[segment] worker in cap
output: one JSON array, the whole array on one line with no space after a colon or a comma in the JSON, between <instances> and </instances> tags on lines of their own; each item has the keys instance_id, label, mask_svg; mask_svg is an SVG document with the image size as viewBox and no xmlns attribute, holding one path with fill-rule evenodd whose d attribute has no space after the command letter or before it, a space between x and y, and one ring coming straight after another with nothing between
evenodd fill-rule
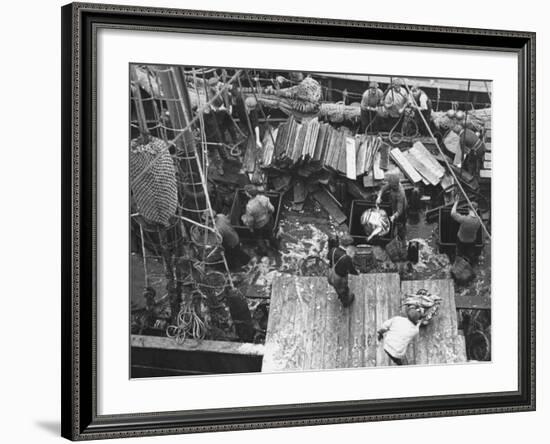
<instances>
[{"instance_id":1,"label":"worker in cap","mask_svg":"<svg viewBox=\"0 0 550 444\"><path fill-rule=\"evenodd\" d=\"M478 207L477 202L472 202L472 205L468 207L467 214L462 214L458 210L459 199L455 199L455 202L451 210L451 216L459 225L457 234L456 255L464 258L473 266L477 256L476 243L478 233L481 227L481 222L477 213Z\"/></svg>"},{"instance_id":2,"label":"worker in cap","mask_svg":"<svg viewBox=\"0 0 550 444\"><path fill-rule=\"evenodd\" d=\"M421 324L421 313L416 309L412 307L406 311L406 317L401 315L395 316L383 322L381 327L377 332L379 340L384 340L384 351L393 362L398 365L407 365L408 363L406 356L408 347L418 335Z\"/></svg>"},{"instance_id":3,"label":"worker in cap","mask_svg":"<svg viewBox=\"0 0 550 444\"><path fill-rule=\"evenodd\" d=\"M391 85L386 91L381 101L383 105L385 115L395 120L400 118L403 112L409 103L409 95L404 85L404 81L400 78L392 78Z\"/></svg>"},{"instance_id":4,"label":"worker in cap","mask_svg":"<svg viewBox=\"0 0 550 444\"><path fill-rule=\"evenodd\" d=\"M275 209L269 198L256 187L248 183L244 189L245 196L249 199L246 205L244 214L241 218L244 224L249 228L257 242L260 250L260 254L267 255L267 247L266 242L275 249L278 249L278 243L274 231L274 213Z\"/></svg>"},{"instance_id":5,"label":"worker in cap","mask_svg":"<svg viewBox=\"0 0 550 444\"><path fill-rule=\"evenodd\" d=\"M369 88L363 93L360 105L361 115L361 132L369 131L372 132L376 132L375 123L376 125L376 112L381 103L383 96L384 95L377 82L371 81L369 84Z\"/></svg>"},{"instance_id":6,"label":"worker in cap","mask_svg":"<svg viewBox=\"0 0 550 444\"><path fill-rule=\"evenodd\" d=\"M353 302L355 298L354 294L350 292L349 283L349 274L359 275L353 263L353 259L355 255L355 248L353 239L348 233L338 240L340 245L335 245L329 249L327 256L329 264L328 282L335 290L341 303L345 307L349 307Z\"/></svg>"},{"instance_id":7,"label":"worker in cap","mask_svg":"<svg viewBox=\"0 0 550 444\"><path fill-rule=\"evenodd\" d=\"M388 202L391 206L391 212L390 221L393 225L393 231L402 241L406 241L406 234L407 210L408 204L404 188L401 184L399 175L395 172L389 172L386 176L386 183L382 186L377 195L376 204L379 205L384 201Z\"/></svg>"}]
</instances>

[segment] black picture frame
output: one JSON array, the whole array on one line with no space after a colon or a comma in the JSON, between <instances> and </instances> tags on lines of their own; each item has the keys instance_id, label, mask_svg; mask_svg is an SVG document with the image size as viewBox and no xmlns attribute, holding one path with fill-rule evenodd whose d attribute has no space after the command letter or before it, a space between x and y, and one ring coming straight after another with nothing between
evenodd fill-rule
<instances>
[{"instance_id":1,"label":"black picture frame","mask_svg":"<svg viewBox=\"0 0 550 444\"><path fill-rule=\"evenodd\" d=\"M76 3L62 8L62 295L62 436L72 440L109 438L323 424L524 411L535 410L535 33L526 32L308 18ZM363 401L352 401L150 413L101 416L97 415L96 357L96 175L96 31L103 27L160 31L212 33L226 35L274 37L360 43L393 44L442 48L508 51L517 53L519 69L519 166L519 233L518 379L518 391L462 395Z\"/></svg>"}]
</instances>

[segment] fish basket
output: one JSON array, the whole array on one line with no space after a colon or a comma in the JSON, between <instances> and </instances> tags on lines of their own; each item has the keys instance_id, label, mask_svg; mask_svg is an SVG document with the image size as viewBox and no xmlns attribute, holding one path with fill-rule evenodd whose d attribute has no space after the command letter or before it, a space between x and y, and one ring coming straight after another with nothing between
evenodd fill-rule
<instances>
[{"instance_id":1,"label":"fish basket","mask_svg":"<svg viewBox=\"0 0 550 444\"><path fill-rule=\"evenodd\" d=\"M141 138L133 139L131 143L129 160L130 172L130 182L132 194L140 214L147 220L167 227L171 218L175 215L177 207L177 192L176 173L173 161L169 151L168 144L161 139L151 136L145 144Z\"/></svg>"}]
</instances>

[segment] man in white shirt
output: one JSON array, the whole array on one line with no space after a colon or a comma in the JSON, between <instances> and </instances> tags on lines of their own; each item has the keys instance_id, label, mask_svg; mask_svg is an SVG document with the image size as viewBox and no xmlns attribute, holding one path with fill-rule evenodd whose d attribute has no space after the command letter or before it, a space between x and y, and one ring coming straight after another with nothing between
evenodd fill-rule
<instances>
[{"instance_id":1,"label":"man in white shirt","mask_svg":"<svg viewBox=\"0 0 550 444\"><path fill-rule=\"evenodd\" d=\"M407 365L408 363L406 356L408 345L415 339L419 332L421 314L415 308L410 308L407 312L407 317L400 316L396 316L384 322L378 332L378 340L384 339L384 350L388 355L392 361L398 365Z\"/></svg>"},{"instance_id":2,"label":"man in white shirt","mask_svg":"<svg viewBox=\"0 0 550 444\"><path fill-rule=\"evenodd\" d=\"M425 135L430 135L423 120L419 113L421 113L429 127L431 124L431 116L432 108L431 101L425 92L419 87L419 83L417 81L413 81L410 88L411 94L410 100L413 106L418 106L415 117L416 123L420 134Z\"/></svg>"}]
</instances>

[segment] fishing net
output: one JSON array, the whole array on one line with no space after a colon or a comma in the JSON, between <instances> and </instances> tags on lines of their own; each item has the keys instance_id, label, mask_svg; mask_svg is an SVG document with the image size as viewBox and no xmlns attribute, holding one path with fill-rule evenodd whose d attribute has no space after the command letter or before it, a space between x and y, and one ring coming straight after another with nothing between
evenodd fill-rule
<instances>
[{"instance_id":1,"label":"fishing net","mask_svg":"<svg viewBox=\"0 0 550 444\"><path fill-rule=\"evenodd\" d=\"M176 173L173 161L169 152L167 143L157 137L152 137L146 142L140 137L131 141L130 156L130 181L132 193L139 212L147 221L158 223L164 226L168 226L171 217L175 215L177 206L177 194Z\"/></svg>"}]
</instances>

